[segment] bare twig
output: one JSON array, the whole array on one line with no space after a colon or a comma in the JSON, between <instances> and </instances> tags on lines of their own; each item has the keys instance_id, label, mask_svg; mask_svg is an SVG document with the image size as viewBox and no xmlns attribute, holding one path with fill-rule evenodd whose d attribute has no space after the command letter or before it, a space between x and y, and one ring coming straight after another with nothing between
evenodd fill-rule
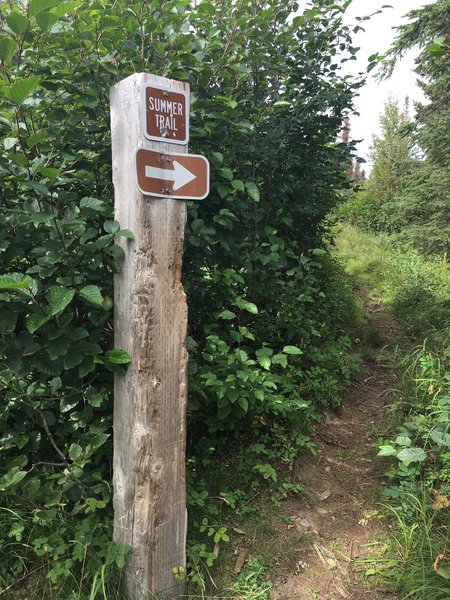
<instances>
[{"instance_id":1,"label":"bare twig","mask_svg":"<svg viewBox=\"0 0 450 600\"><path fill-rule=\"evenodd\" d=\"M48 423L42 410L40 409L36 409L40 415L48 438L51 444L59 456L62 458L63 462L60 466L64 466L68 471L72 479L87 491L95 497L98 497L93 490L86 484L76 476L74 472L72 467L64 454L57 445L51 432Z\"/></svg>"}]
</instances>

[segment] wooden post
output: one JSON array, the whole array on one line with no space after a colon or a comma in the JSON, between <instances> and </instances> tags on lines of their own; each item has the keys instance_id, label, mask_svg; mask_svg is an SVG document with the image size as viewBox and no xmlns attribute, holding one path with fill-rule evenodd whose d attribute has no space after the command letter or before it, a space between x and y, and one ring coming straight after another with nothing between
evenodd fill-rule
<instances>
[{"instance_id":1,"label":"wooden post","mask_svg":"<svg viewBox=\"0 0 450 600\"><path fill-rule=\"evenodd\" d=\"M115 191L115 220L134 233L135 241L120 238L125 258L115 279L115 346L126 350L133 359L125 375L116 375L114 409L114 538L116 542L132 547L125 560L124 590L129 600L169 599L178 598L183 591L184 583L175 577L174 570L185 567L186 517L185 488L185 421L187 386L187 355L184 345L187 328L187 308L181 277L183 242L186 217L185 201L148 197L139 192L136 182L136 151L140 146L167 153L174 144L145 140L142 129L142 86L149 83L189 91L188 84L142 73L130 76L111 88L111 120L113 179ZM187 146L177 146L177 153L187 152Z\"/></svg>"}]
</instances>

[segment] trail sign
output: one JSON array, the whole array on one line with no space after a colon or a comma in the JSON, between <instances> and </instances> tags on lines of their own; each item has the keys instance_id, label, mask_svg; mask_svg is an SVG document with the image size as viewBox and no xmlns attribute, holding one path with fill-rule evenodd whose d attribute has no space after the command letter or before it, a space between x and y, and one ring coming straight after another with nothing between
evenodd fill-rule
<instances>
[{"instance_id":1,"label":"trail sign","mask_svg":"<svg viewBox=\"0 0 450 600\"><path fill-rule=\"evenodd\" d=\"M160 151L149 150L141 148L136 154L137 183L141 192L148 195L168 198L183 199L204 199L209 193L209 162L204 156L192 154L167 153Z\"/></svg>"},{"instance_id":2,"label":"trail sign","mask_svg":"<svg viewBox=\"0 0 450 600\"><path fill-rule=\"evenodd\" d=\"M163 141L176 144L185 145L189 142L189 99L188 95L184 90L178 89L173 89L155 84L143 85L143 100L142 104L143 108L142 115L144 136L148 139L156 141Z\"/></svg>"},{"instance_id":3,"label":"trail sign","mask_svg":"<svg viewBox=\"0 0 450 600\"><path fill-rule=\"evenodd\" d=\"M189 84L145 73L137 73L119 82L111 88L111 126L112 168L115 193L115 218L134 234L134 239L117 239L125 255L115 274L114 329L115 346L127 351L132 360L125 374L115 373L113 430L114 436L114 538L118 544L131 548L126 555L122 580L123 596L130 600L153 598L185 598L185 582L178 576L186 567L186 506L185 471L187 372L188 359L185 343L187 332L187 306L182 284L182 258L187 209L186 203L176 200L176 193L190 195L200 177L181 157L164 154L172 147L164 137L151 141L144 139L143 115L147 114L142 100L147 93L147 105L170 122L158 120L158 125L176 133L181 131L178 117L186 116L189 103ZM142 159L141 192L136 183L136 156ZM169 189L165 200L143 195L158 192ZM188 146L175 147L181 155L187 156ZM156 190L144 188L149 182L157 183ZM153 151L142 149L149 146Z\"/></svg>"}]
</instances>

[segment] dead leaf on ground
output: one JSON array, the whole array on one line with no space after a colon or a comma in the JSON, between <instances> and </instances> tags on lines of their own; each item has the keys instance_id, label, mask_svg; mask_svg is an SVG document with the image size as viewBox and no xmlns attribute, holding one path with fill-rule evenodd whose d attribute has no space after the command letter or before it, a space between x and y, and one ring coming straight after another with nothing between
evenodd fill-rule
<instances>
[{"instance_id":1,"label":"dead leaf on ground","mask_svg":"<svg viewBox=\"0 0 450 600\"><path fill-rule=\"evenodd\" d=\"M319 499L319 500L324 501L328 499L331 495L331 490L325 490L324 492L317 494Z\"/></svg>"},{"instance_id":2,"label":"dead leaf on ground","mask_svg":"<svg viewBox=\"0 0 450 600\"><path fill-rule=\"evenodd\" d=\"M234 572L235 574L239 574L244 564L246 557L247 553L246 549L240 549L238 555L234 568Z\"/></svg>"},{"instance_id":3,"label":"dead leaf on ground","mask_svg":"<svg viewBox=\"0 0 450 600\"><path fill-rule=\"evenodd\" d=\"M345 599L349 597L345 590L340 586L336 584L334 584L335 588L337 592L341 597Z\"/></svg>"}]
</instances>

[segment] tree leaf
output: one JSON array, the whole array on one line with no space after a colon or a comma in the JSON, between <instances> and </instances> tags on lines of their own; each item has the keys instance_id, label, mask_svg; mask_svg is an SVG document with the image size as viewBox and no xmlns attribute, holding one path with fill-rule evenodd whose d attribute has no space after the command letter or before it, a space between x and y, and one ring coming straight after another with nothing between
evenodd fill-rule
<instances>
[{"instance_id":1,"label":"tree leaf","mask_svg":"<svg viewBox=\"0 0 450 600\"><path fill-rule=\"evenodd\" d=\"M240 191L244 191L245 187L243 181L239 180L234 180L231 182L233 188Z\"/></svg>"},{"instance_id":2,"label":"tree leaf","mask_svg":"<svg viewBox=\"0 0 450 600\"><path fill-rule=\"evenodd\" d=\"M83 360L78 369L78 373L80 378L83 378L88 374L94 370L95 370L95 363L92 357L86 356Z\"/></svg>"},{"instance_id":3,"label":"tree leaf","mask_svg":"<svg viewBox=\"0 0 450 600\"><path fill-rule=\"evenodd\" d=\"M286 354L295 355L302 355L303 353L303 351L297 347L296 346L288 345L286 347L285 345L282 351L283 352Z\"/></svg>"},{"instance_id":4,"label":"tree leaf","mask_svg":"<svg viewBox=\"0 0 450 600\"><path fill-rule=\"evenodd\" d=\"M41 77L37 75L33 75L26 78L16 80L10 89L10 98L17 104L21 104L37 87L41 79Z\"/></svg>"},{"instance_id":5,"label":"tree leaf","mask_svg":"<svg viewBox=\"0 0 450 600\"><path fill-rule=\"evenodd\" d=\"M378 456L382 457L393 456L397 455L397 452L395 448L391 445L382 445L380 446L379 447L379 451L377 455Z\"/></svg>"},{"instance_id":6,"label":"tree leaf","mask_svg":"<svg viewBox=\"0 0 450 600\"><path fill-rule=\"evenodd\" d=\"M29 215L31 220L34 225L39 225L44 223L48 223L54 219L54 214L38 212L33 212Z\"/></svg>"},{"instance_id":7,"label":"tree leaf","mask_svg":"<svg viewBox=\"0 0 450 600\"><path fill-rule=\"evenodd\" d=\"M119 231L120 229L120 224L116 221L111 221L107 220L104 224L104 228L107 233L115 233Z\"/></svg>"},{"instance_id":8,"label":"tree leaf","mask_svg":"<svg viewBox=\"0 0 450 600\"><path fill-rule=\"evenodd\" d=\"M34 354L42 348L39 344L33 342L31 343L26 345L23 350L22 352L22 356L30 356Z\"/></svg>"},{"instance_id":9,"label":"tree leaf","mask_svg":"<svg viewBox=\"0 0 450 600\"><path fill-rule=\"evenodd\" d=\"M39 329L43 325L51 318L51 315L47 315L32 313L27 316L25 322L26 327L29 332L33 333Z\"/></svg>"},{"instance_id":10,"label":"tree leaf","mask_svg":"<svg viewBox=\"0 0 450 600\"><path fill-rule=\"evenodd\" d=\"M285 354L280 353L275 355L274 355L272 359L273 364L278 364L285 368L288 366L287 358Z\"/></svg>"},{"instance_id":11,"label":"tree leaf","mask_svg":"<svg viewBox=\"0 0 450 600\"><path fill-rule=\"evenodd\" d=\"M18 314L17 312L5 307L0 308L0 334L9 334L13 332L15 328L17 322Z\"/></svg>"},{"instance_id":12,"label":"tree leaf","mask_svg":"<svg viewBox=\"0 0 450 600\"><path fill-rule=\"evenodd\" d=\"M401 461L408 464L414 462L422 462L427 459L427 454L423 449L416 447L412 448L406 448L402 450L398 453L397 458Z\"/></svg>"},{"instance_id":13,"label":"tree leaf","mask_svg":"<svg viewBox=\"0 0 450 600\"><path fill-rule=\"evenodd\" d=\"M87 285L80 290L80 295L85 299L94 304L98 305L102 305L103 298L102 297L101 291L99 287L95 285Z\"/></svg>"},{"instance_id":14,"label":"tree leaf","mask_svg":"<svg viewBox=\"0 0 450 600\"><path fill-rule=\"evenodd\" d=\"M117 348L112 350L107 353L106 357L111 363L116 364L127 364L131 362L131 358L126 351L120 348Z\"/></svg>"},{"instance_id":15,"label":"tree leaf","mask_svg":"<svg viewBox=\"0 0 450 600\"><path fill-rule=\"evenodd\" d=\"M46 129L41 129L36 132L30 135L27 140L27 145L31 148L37 144L41 143L47 139L48 137L48 130ZM39 170L42 172L42 169Z\"/></svg>"},{"instance_id":16,"label":"tree leaf","mask_svg":"<svg viewBox=\"0 0 450 600\"><path fill-rule=\"evenodd\" d=\"M232 181L233 178L233 174L232 170L226 167L221 169L220 172L227 180Z\"/></svg>"},{"instance_id":17,"label":"tree leaf","mask_svg":"<svg viewBox=\"0 0 450 600\"><path fill-rule=\"evenodd\" d=\"M135 239L134 235L132 231L128 229L120 229L120 230L116 232L116 236L120 237L124 237L128 239L134 240Z\"/></svg>"},{"instance_id":18,"label":"tree leaf","mask_svg":"<svg viewBox=\"0 0 450 600\"><path fill-rule=\"evenodd\" d=\"M29 7L29 11L31 15L35 16L39 13L48 9L56 6L60 4L60 0L30 0Z\"/></svg>"},{"instance_id":19,"label":"tree leaf","mask_svg":"<svg viewBox=\"0 0 450 600\"><path fill-rule=\"evenodd\" d=\"M3 140L3 145L5 149L5 150L9 150L15 146L16 146L18 142L18 138L16 137L8 137Z\"/></svg>"},{"instance_id":20,"label":"tree leaf","mask_svg":"<svg viewBox=\"0 0 450 600\"><path fill-rule=\"evenodd\" d=\"M7 489L17 484L22 481L25 476L27 475L27 471L23 471L19 470L16 467L11 470L7 472L5 476L0 479L0 490L2 491Z\"/></svg>"},{"instance_id":21,"label":"tree leaf","mask_svg":"<svg viewBox=\"0 0 450 600\"><path fill-rule=\"evenodd\" d=\"M63 361L65 369L69 370L81 364L83 360L83 355L80 351L76 350L73 350L67 354L63 357Z\"/></svg>"},{"instance_id":22,"label":"tree leaf","mask_svg":"<svg viewBox=\"0 0 450 600\"><path fill-rule=\"evenodd\" d=\"M17 432L14 436L14 442L19 449L21 449L25 447L29 440L29 436L18 433Z\"/></svg>"},{"instance_id":23,"label":"tree leaf","mask_svg":"<svg viewBox=\"0 0 450 600\"><path fill-rule=\"evenodd\" d=\"M228 187L221 184L219 184L217 189L218 189L219 196L223 199L225 198L232 193L232 189Z\"/></svg>"},{"instance_id":24,"label":"tree leaf","mask_svg":"<svg viewBox=\"0 0 450 600\"><path fill-rule=\"evenodd\" d=\"M257 358L259 363L264 369L269 370L270 370L271 363L271 359L269 357L265 356L261 356Z\"/></svg>"},{"instance_id":25,"label":"tree leaf","mask_svg":"<svg viewBox=\"0 0 450 600\"><path fill-rule=\"evenodd\" d=\"M49 167L40 167L39 170L42 175L47 178L51 180L52 180L56 179L59 175L61 171L60 169Z\"/></svg>"},{"instance_id":26,"label":"tree leaf","mask_svg":"<svg viewBox=\"0 0 450 600\"><path fill-rule=\"evenodd\" d=\"M235 302L236 305L241 309L247 310L249 312L253 314L258 314L258 310L257 305L253 303L245 300L241 298L237 298Z\"/></svg>"},{"instance_id":27,"label":"tree leaf","mask_svg":"<svg viewBox=\"0 0 450 600\"><path fill-rule=\"evenodd\" d=\"M104 211L107 207L106 203L101 200L97 198L91 197L83 197L80 203L80 208L86 208L96 212Z\"/></svg>"},{"instance_id":28,"label":"tree leaf","mask_svg":"<svg viewBox=\"0 0 450 600\"><path fill-rule=\"evenodd\" d=\"M394 443L400 446L411 446L412 441L410 437L406 436L397 436L394 441L396 442Z\"/></svg>"},{"instance_id":29,"label":"tree leaf","mask_svg":"<svg viewBox=\"0 0 450 600\"><path fill-rule=\"evenodd\" d=\"M248 406L249 406L247 398L244 396L240 396L238 399L238 403L239 405L245 413L248 411Z\"/></svg>"},{"instance_id":30,"label":"tree leaf","mask_svg":"<svg viewBox=\"0 0 450 600\"><path fill-rule=\"evenodd\" d=\"M7 274L0 275L0 289L8 290L12 290L28 288L32 285L33 279L25 275L18 273L11 273Z\"/></svg>"},{"instance_id":31,"label":"tree leaf","mask_svg":"<svg viewBox=\"0 0 450 600\"><path fill-rule=\"evenodd\" d=\"M430 434L430 438L436 443L442 446L446 447L450 447L450 433L448 433L438 428L434 428L431 432Z\"/></svg>"},{"instance_id":32,"label":"tree leaf","mask_svg":"<svg viewBox=\"0 0 450 600\"><path fill-rule=\"evenodd\" d=\"M74 340L78 341L84 339L89 336L89 332L83 327L77 327L73 330L68 332L69 337L73 340Z\"/></svg>"},{"instance_id":33,"label":"tree leaf","mask_svg":"<svg viewBox=\"0 0 450 600\"><path fill-rule=\"evenodd\" d=\"M66 355L71 345L71 341L67 338L56 338L58 339L48 341L46 348L48 353L49 357L53 360L59 357Z\"/></svg>"},{"instance_id":34,"label":"tree leaf","mask_svg":"<svg viewBox=\"0 0 450 600\"><path fill-rule=\"evenodd\" d=\"M16 42L12 39L7 37L2 37L0 40L0 58L4 63L8 64L10 61L16 50L17 46Z\"/></svg>"},{"instance_id":35,"label":"tree leaf","mask_svg":"<svg viewBox=\"0 0 450 600\"><path fill-rule=\"evenodd\" d=\"M83 453L83 449L79 444L73 443L72 443L69 449L68 454L69 457L71 461L75 462L81 457Z\"/></svg>"},{"instance_id":36,"label":"tree leaf","mask_svg":"<svg viewBox=\"0 0 450 600\"><path fill-rule=\"evenodd\" d=\"M24 15L14 11L9 13L6 19L8 25L14 32L20 36L28 29L29 25L28 19Z\"/></svg>"},{"instance_id":37,"label":"tree leaf","mask_svg":"<svg viewBox=\"0 0 450 600\"><path fill-rule=\"evenodd\" d=\"M55 7L53 12L60 18L62 16L76 9L80 6L80 0L72 0L74 1L65 2L61 2Z\"/></svg>"},{"instance_id":38,"label":"tree leaf","mask_svg":"<svg viewBox=\"0 0 450 600\"><path fill-rule=\"evenodd\" d=\"M72 289L69 289L62 286L53 286L50 287L47 295L47 299L49 303L51 310L51 314L54 315L62 311L66 308L73 298L76 292Z\"/></svg>"},{"instance_id":39,"label":"tree leaf","mask_svg":"<svg viewBox=\"0 0 450 600\"><path fill-rule=\"evenodd\" d=\"M49 190L46 185L39 181L31 180L24 180L20 182L24 187L32 189L44 196L46 196L49 194Z\"/></svg>"},{"instance_id":40,"label":"tree leaf","mask_svg":"<svg viewBox=\"0 0 450 600\"><path fill-rule=\"evenodd\" d=\"M254 182L246 182L245 187L250 198L256 202L260 202L260 194L259 190L257 186Z\"/></svg>"},{"instance_id":41,"label":"tree leaf","mask_svg":"<svg viewBox=\"0 0 450 600\"><path fill-rule=\"evenodd\" d=\"M217 317L218 318L227 320L231 320L235 318L236 318L236 314L228 310L224 310L218 314Z\"/></svg>"},{"instance_id":42,"label":"tree leaf","mask_svg":"<svg viewBox=\"0 0 450 600\"><path fill-rule=\"evenodd\" d=\"M58 20L58 16L51 12L41 12L37 15L36 20L41 30L48 32Z\"/></svg>"},{"instance_id":43,"label":"tree leaf","mask_svg":"<svg viewBox=\"0 0 450 600\"><path fill-rule=\"evenodd\" d=\"M104 398L103 394L99 393L95 393L88 396L87 400L90 405L97 408L101 406L105 398Z\"/></svg>"}]
</instances>

